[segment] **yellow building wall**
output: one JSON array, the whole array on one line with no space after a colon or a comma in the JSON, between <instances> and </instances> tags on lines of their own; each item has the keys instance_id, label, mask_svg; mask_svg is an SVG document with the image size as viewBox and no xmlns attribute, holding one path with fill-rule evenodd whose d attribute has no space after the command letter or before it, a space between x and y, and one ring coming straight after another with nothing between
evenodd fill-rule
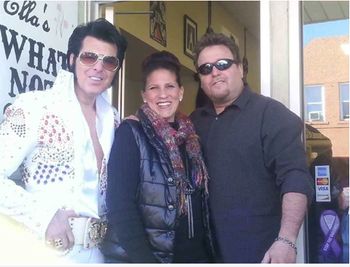
<instances>
[{"instance_id":1,"label":"yellow building wall","mask_svg":"<svg viewBox=\"0 0 350 267\"><path fill-rule=\"evenodd\" d=\"M166 30L167 46L165 47L160 44L156 41L150 38L150 26L149 15L142 15L134 14L130 15L118 14L115 17L115 24L120 28L126 31L158 50L166 50L175 54L184 66L194 71L192 59L185 55L183 51L184 36L183 29L183 18L185 14L187 15L197 23L197 30L198 34L204 33L207 26L207 6L206 2L200 1L169 1L165 2L166 6ZM130 2L122 2L114 4L115 12L145 11L149 11L150 7L149 1L134 1Z\"/></svg>"},{"instance_id":2,"label":"yellow building wall","mask_svg":"<svg viewBox=\"0 0 350 267\"><path fill-rule=\"evenodd\" d=\"M127 31L131 34L158 50L168 50L176 55L184 66L194 71L193 61L183 53L183 47L184 39L183 18L185 14L197 23L198 39L205 33L208 25L208 5L206 1L166 1L166 19L167 41L167 47L163 46L151 38L149 33L150 29L149 15L140 15L134 14L130 15L118 14L115 17L115 22L117 26ZM244 50L244 27L230 15L220 4L212 0L212 28L218 32L224 32L224 29L227 29L237 37L241 52L242 58ZM249 64L248 81L254 89L260 90L260 47L259 40L257 40L247 31L247 55ZM115 12L146 11L150 10L149 1L127 1L125 2L114 3Z\"/></svg>"},{"instance_id":3,"label":"yellow building wall","mask_svg":"<svg viewBox=\"0 0 350 267\"><path fill-rule=\"evenodd\" d=\"M115 14L115 25L119 28L129 33L142 41L157 50L166 50L175 54L179 59L183 66L194 72L195 70L192 59L184 54L184 15L189 16L197 25L197 37L198 39L205 33L208 26L208 1L165 1L166 11L166 33L167 45L165 47L150 37L150 19L148 14L117 14L120 13L137 12L150 10L150 5L149 1L126 1L113 3ZM237 40L242 58L244 54L244 27L229 14L219 3L212 1L212 28L217 32L232 33ZM248 82L254 91L260 92L260 43L247 31L246 40L247 38L246 51L249 65ZM185 91L185 96L184 101L180 104L180 109L186 113L190 113L193 109L198 87L198 83L188 79L184 81ZM133 91L129 91L129 99L139 100L139 92ZM134 105L130 105L126 115L133 112ZM127 58L133 57L127 52ZM139 65L133 68L139 68Z\"/></svg>"}]
</instances>

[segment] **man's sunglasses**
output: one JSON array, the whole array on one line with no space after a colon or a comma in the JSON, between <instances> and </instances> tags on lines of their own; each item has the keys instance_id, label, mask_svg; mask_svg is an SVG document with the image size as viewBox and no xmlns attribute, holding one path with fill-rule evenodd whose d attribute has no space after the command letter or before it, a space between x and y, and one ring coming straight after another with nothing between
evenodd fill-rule
<instances>
[{"instance_id":1,"label":"man's sunglasses","mask_svg":"<svg viewBox=\"0 0 350 267\"><path fill-rule=\"evenodd\" d=\"M227 69L231 67L232 64L238 64L238 62L234 60L230 59L220 59L214 63L207 63L200 65L197 69L198 73L202 75L208 75L212 72L214 65L218 70L222 71Z\"/></svg>"},{"instance_id":2,"label":"man's sunglasses","mask_svg":"<svg viewBox=\"0 0 350 267\"><path fill-rule=\"evenodd\" d=\"M117 57L112 56L108 56L100 54L97 54L93 52L81 52L78 57L81 64L88 66L92 66L96 64L98 60L102 60L103 65L104 69L108 70L109 71L115 71L118 69L119 65L119 61Z\"/></svg>"}]
</instances>

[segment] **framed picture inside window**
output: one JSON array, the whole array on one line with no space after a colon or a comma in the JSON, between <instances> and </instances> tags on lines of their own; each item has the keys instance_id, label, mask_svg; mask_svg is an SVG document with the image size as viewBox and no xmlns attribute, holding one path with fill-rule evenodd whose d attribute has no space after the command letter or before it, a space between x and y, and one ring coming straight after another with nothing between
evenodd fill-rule
<instances>
[{"instance_id":1,"label":"framed picture inside window","mask_svg":"<svg viewBox=\"0 0 350 267\"><path fill-rule=\"evenodd\" d=\"M197 40L197 25L191 18L186 15L184 15L184 53L188 56L192 58L194 57L194 50Z\"/></svg>"},{"instance_id":2,"label":"framed picture inside window","mask_svg":"<svg viewBox=\"0 0 350 267\"><path fill-rule=\"evenodd\" d=\"M150 16L150 37L162 45L166 47L167 43L166 24L166 7L164 1L150 1L150 11L152 11L152 13Z\"/></svg>"}]
</instances>

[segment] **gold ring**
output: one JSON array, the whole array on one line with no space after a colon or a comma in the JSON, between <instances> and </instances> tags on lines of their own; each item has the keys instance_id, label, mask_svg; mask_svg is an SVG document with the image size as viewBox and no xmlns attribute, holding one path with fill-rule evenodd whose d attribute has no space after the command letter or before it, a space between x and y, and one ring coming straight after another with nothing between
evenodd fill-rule
<instances>
[{"instance_id":1,"label":"gold ring","mask_svg":"<svg viewBox=\"0 0 350 267\"><path fill-rule=\"evenodd\" d=\"M52 241L54 240L46 240L46 245L52 247L54 242Z\"/></svg>"},{"instance_id":2,"label":"gold ring","mask_svg":"<svg viewBox=\"0 0 350 267\"><path fill-rule=\"evenodd\" d=\"M59 249L63 247L63 243L62 239L59 238L54 240L54 245L56 249Z\"/></svg>"}]
</instances>

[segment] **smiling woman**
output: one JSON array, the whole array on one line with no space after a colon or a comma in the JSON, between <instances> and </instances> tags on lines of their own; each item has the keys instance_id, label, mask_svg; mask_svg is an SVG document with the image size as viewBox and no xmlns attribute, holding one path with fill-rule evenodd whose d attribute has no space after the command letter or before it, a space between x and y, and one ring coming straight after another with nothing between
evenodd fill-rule
<instances>
[{"instance_id":1,"label":"smiling woman","mask_svg":"<svg viewBox=\"0 0 350 267\"><path fill-rule=\"evenodd\" d=\"M109 223L105 240L102 246L106 261L111 263L116 262L148 263L152 262L171 263L188 263L211 262L212 250L212 241L208 218L209 214L207 189L208 175L203 160L198 139L193 126L188 117L178 111L179 103L182 99L184 90L180 77L180 63L174 55L165 51L150 54L143 62L142 66L144 87L141 93L145 103L137 111L138 121L126 119L115 132L115 140L111 152L108 168L107 207L108 211L107 218Z\"/></svg>"},{"instance_id":2,"label":"smiling woman","mask_svg":"<svg viewBox=\"0 0 350 267\"><path fill-rule=\"evenodd\" d=\"M159 115L170 122L173 122L175 118L175 113L177 110L180 101L182 101L184 89L176 82L176 75L168 70L162 69L158 69L153 71L147 78L146 87L142 93L143 101L148 104L151 109L155 111Z\"/></svg>"}]
</instances>

